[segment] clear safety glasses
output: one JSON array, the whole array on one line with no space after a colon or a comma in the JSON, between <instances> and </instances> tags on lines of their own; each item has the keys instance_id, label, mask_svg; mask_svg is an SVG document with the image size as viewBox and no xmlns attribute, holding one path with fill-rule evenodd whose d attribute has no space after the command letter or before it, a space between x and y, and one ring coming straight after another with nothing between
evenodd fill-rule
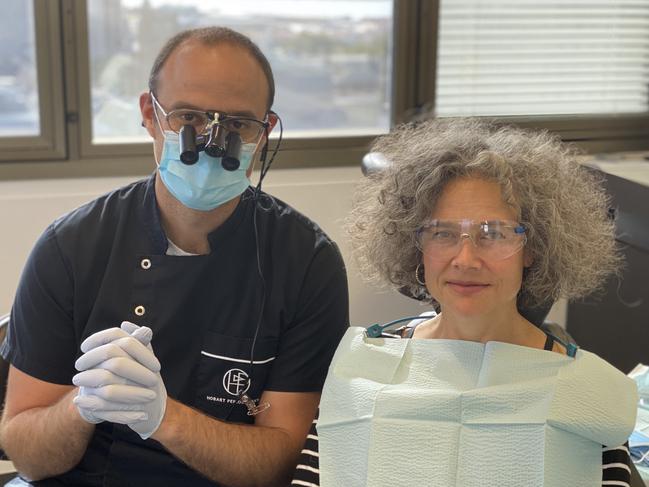
<instances>
[{"instance_id":1,"label":"clear safety glasses","mask_svg":"<svg viewBox=\"0 0 649 487\"><path fill-rule=\"evenodd\" d=\"M183 126L191 125L198 136L208 134L214 125L223 127L228 132L235 132L239 134L243 143L257 143L268 126L268 121L262 121L252 118L237 116L233 116L223 113L181 108L166 112L160 104L153 93L151 91L151 98L164 117L170 129L176 133L180 133L180 131Z\"/></svg>"},{"instance_id":2,"label":"clear safety glasses","mask_svg":"<svg viewBox=\"0 0 649 487\"><path fill-rule=\"evenodd\" d=\"M504 260L518 252L526 243L525 227L517 222L498 220L480 222L471 220L439 220L435 219L428 222L417 231L416 238L418 248L430 259L441 261L445 261L458 254L466 237L471 241L480 257L486 260Z\"/></svg>"}]
</instances>

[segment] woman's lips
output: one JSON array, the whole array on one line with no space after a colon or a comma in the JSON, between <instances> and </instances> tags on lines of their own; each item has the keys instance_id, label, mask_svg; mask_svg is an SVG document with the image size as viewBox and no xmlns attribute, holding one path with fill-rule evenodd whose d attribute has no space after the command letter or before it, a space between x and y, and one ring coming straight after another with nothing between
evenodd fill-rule
<instances>
[{"instance_id":1,"label":"woman's lips","mask_svg":"<svg viewBox=\"0 0 649 487\"><path fill-rule=\"evenodd\" d=\"M471 295L476 294L480 292L489 287L489 284L478 283L476 282L452 281L447 281L447 285L455 292L462 295Z\"/></svg>"}]
</instances>

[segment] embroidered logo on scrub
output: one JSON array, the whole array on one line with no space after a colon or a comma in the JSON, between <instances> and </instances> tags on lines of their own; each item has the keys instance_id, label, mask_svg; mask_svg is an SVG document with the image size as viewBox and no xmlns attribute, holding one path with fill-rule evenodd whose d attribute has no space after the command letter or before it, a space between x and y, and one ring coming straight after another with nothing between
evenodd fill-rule
<instances>
[{"instance_id":1,"label":"embroidered logo on scrub","mask_svg":"<svg viewBox=\"0 0 649 487\"><path fill-rule=\"evenodd\" d=\"M223 381L223 387L231 396L238 396L248 390L250 386L250 382L248 374L243 370L234 368L229 370L224 374Z\"/></svg>"}]
</instances>

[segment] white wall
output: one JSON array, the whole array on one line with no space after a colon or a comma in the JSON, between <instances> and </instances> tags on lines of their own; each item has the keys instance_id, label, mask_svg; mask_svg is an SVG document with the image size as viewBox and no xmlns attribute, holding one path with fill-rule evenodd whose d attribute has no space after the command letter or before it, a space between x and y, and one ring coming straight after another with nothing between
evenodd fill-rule
<instances>
[{"instance_id":1,"label":"white wall","mask_svg":"<svg viewBox=\"0 0 649 487\"><path fill-rule=\"evenodd\" d=\"M411 313L417 314L424 309L416 302L392 292L380 292L362 283L349 256L349 252L341 226L341 221L349 210L353 187L361 175L359 168L338 168L334 169L271 170L264 184L265 190L285 201L316 221L339 244L348 268L352 324L367 324L407 315ZM6 181L0 183L0 316L9 311L23 265L36 239L51 221L68 211L105 192L130 182L134 178L85 178L77 179Z\"/></svg>"},{"instance_id":2,"label":"white wall","mask_svg":"<svg viewBox=\"0 0 649 487\"><path fill-rule=\"evenodd\" d=\"M361 176L360 168L349 168L282 170L270 171L264 185L267 191L290 204L314 220L339 244L347 266L350 291L351 323L357 325L370 324L422 312L425 308L418 303L395 292L380 291L363 283L350 256L349 248L342 227L341 222L349 210L354 186ZM86 178L76 179L13 181L0 181L0 316L9 311L22 267L34 242L49 223L60 215L107 191L130 182L134 178ZM565 303L558 303L549 317L560 324L565 324Z\"/></svg>"}]
</instances>

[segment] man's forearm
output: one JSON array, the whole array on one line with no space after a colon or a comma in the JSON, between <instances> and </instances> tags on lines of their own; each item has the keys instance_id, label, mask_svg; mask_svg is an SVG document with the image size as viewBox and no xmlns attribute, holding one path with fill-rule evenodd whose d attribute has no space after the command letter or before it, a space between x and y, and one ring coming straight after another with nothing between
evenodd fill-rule
<instances>
[{"instance_id":1,"label":"man's forearm","mask_svg":"<svg viewBox=\"0 0 649 487\"><path fill-rule=\"evenodd\" d=\"M74 389L65 395L56 403L51 406L30 409L17 414L10 419L3 417L0 427L0 441L5 452L20 473L32 480L37 480L60 474L70 469L78 463L82 457L94 430L94 425L88 423L80 417L72 400L78 391Z\"/></svg>"},{"instance_id":2,"label":"man's forearm","mask_svg":"<svg viewBox=\"0 0 649 487\"><path fill-rule=\"evenodd\" d=\"M280 429L222 422L170 399L167 405L167 411L161 427L152 437L161 443L173 454L195 470L214 481L233 487L242 487L287 485L298 458L300 445L292 444L290 436Z\"/></svg>"}]
</instances>

